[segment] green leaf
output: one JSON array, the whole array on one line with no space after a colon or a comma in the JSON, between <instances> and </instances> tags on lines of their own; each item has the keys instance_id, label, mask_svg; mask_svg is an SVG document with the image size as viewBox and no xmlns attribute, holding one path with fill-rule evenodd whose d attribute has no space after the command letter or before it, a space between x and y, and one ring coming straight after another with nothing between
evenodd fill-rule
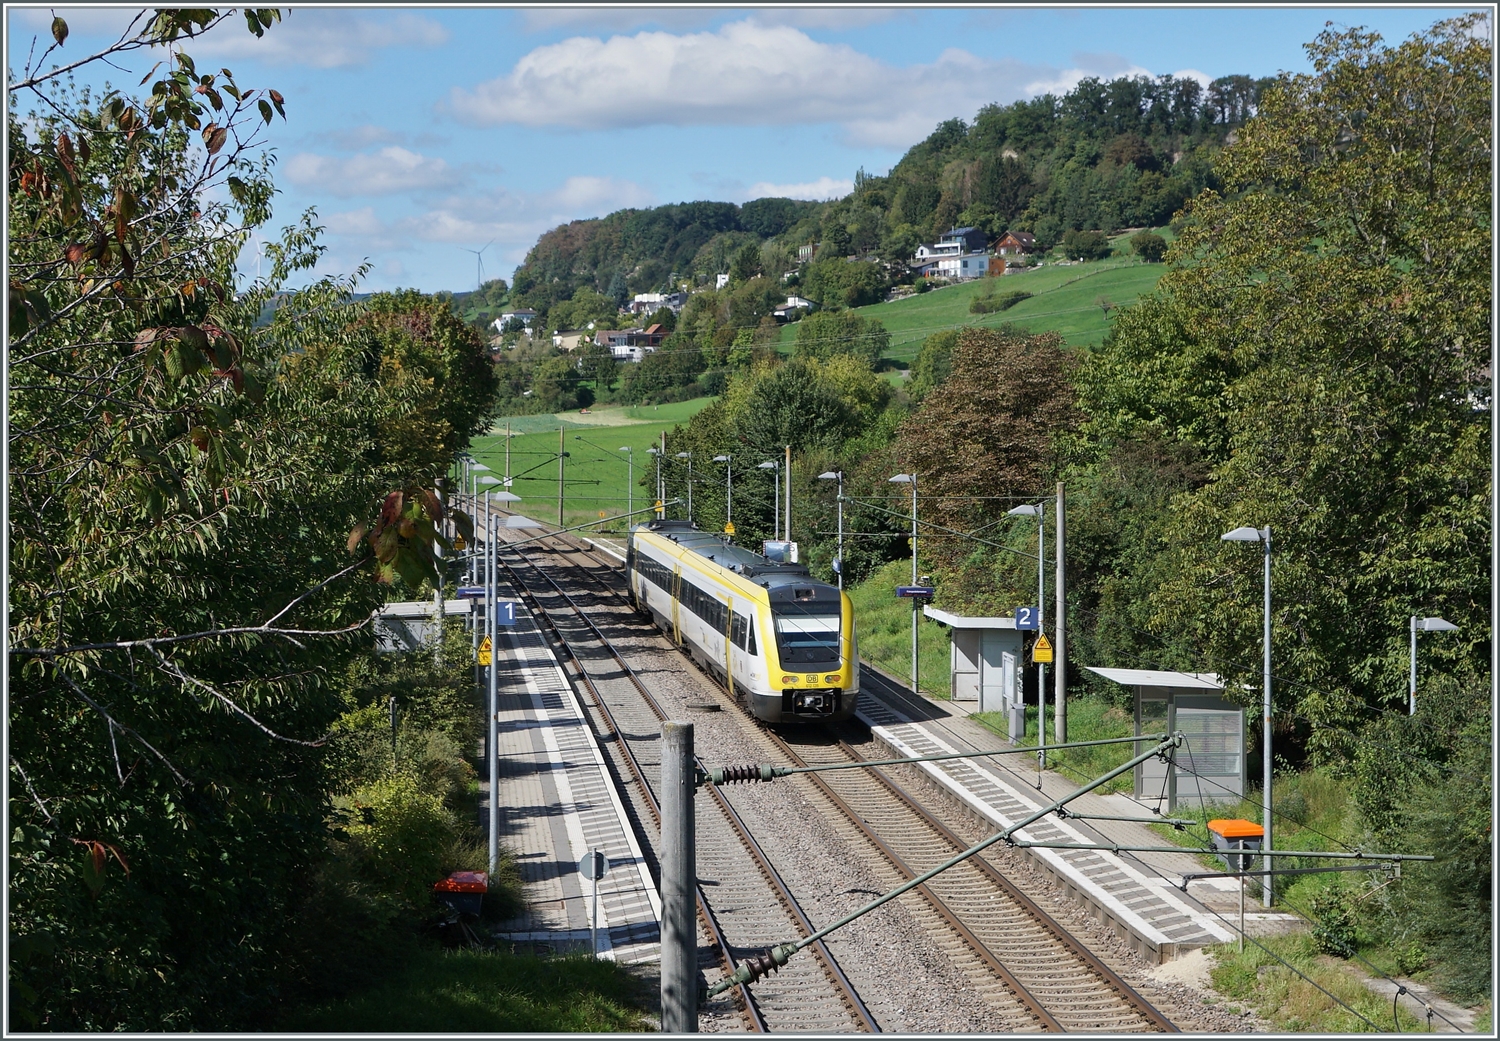
<instances>
[{"instance_id":1,"label":"green leaf","mask_svg":"<svg viewBox=\"0 0 1500 1041\"><path fill-rule=\"evenodd\" d=\"M272 121L273 115L273 111L271 106L266 100L262 99L257 102L257 106L263 118L264 122L268 124Z\"/></svg>"},{"instance_id":2,"label":"green leaf","mask_svg":"<svg viewBox=\"0 0 1500 1041\"><path fill-rule=\"evenodd\" d=\"M54 17L51 24L51 33L58 46L63 45L69 34L69 27L63 18L59 17Z\"/></svg>"}]
</instances>

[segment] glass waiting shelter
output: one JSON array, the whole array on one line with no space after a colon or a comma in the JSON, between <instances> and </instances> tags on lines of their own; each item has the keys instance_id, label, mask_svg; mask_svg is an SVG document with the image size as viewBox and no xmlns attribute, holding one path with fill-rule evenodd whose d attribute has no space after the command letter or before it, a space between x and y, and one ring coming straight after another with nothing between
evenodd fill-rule
<instances>
[{"instance_id":1,"label":"glass waiting shelter","mask_svg":"<svg viewBox=\"0 0 1500 1041\"><path fill-rule=\"evenodd\" d=\"M1089 671L1134 690L1134 734L1183 732L1187 742L1177 751L1176 770L1169 771L1165 762L1154 758L1134 768L1134 798L1146 802L1166 803L1162 812L1171 812L1179 805L1197 806L1238 800L1243 796L1246 759L1244 709L1223 696L1223 685L1217 675L1165 671L1087 667Z\"/></svg>"}]
</instances>

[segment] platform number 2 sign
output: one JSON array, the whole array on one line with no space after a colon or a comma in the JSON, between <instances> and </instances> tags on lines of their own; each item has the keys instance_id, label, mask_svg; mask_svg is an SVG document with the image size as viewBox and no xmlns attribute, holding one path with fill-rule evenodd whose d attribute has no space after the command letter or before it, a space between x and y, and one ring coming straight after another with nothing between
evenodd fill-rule
<instances>
[{"instance_id":1,"label":"platform number 2 sign","mask_svg":"<svg viewBox=\"0 0 1500 1041\"><path fill-rule=\"evenodd\" d=\"M1037 630L1039 626L1039 615L1038 608L1030 606L1015 608L1015 629L1020 630Z\"/></svg>"}]
</instances>

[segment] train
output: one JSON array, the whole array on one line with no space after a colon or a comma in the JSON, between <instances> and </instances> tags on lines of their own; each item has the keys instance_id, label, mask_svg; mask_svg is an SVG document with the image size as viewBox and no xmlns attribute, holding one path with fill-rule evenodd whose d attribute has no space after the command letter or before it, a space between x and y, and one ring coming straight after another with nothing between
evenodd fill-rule
<instances>
[{"instance_id":1,"label":"train","mask_svg":"<svg viewBox=\"0 0 1500 1041\"><path fill-rule=\"evenodd\" d=\"M814 579L804 565L775 561L681 520L656 519L632 528L627 541L626 572L633 603L704 669L716 677L756 718L771 723L848 720L855 714L861 681L852 600L837 587Z\"/></svg>"}]
</instances>

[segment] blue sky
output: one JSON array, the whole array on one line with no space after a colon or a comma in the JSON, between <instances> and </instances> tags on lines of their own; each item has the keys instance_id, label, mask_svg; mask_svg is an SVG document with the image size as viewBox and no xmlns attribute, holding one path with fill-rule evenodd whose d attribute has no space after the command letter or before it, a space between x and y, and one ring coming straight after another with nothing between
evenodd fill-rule
<instances>
[{"instance_id":1,"label":"blue sky","mask_svg":"<svg viewBox=\"0 0 1500 1041\"><path fill-rule=\"evenodd\" d=\"M316 206L329 248L320 272L347 273L367 258L373 266L365 288L468 289L475 285L478 249L488 277L508 278L541 233L561 223L626 208L704 198L740 202L769 194L823 199L848 192L857 168L881 175L943 118L972 118L984 104L1065 91L1084 76L1271 74L1309 69L1303 47L1326 23L1373 28L1393 44L1465 9L1440 7L815 7L284 7L284 20L258 41L233 19L188 49L201 67L228 65L242 86L273 86L286 97L287 122L275 121L266 138L278 161L276 228ZM59 63L88 54L116 37L135 9L8 7L9 66L19 70L34 36L45 38L54 10L72 29ZM128 55L114 83L134 86L160 55Z\"/></svg>"}]
</instances>

